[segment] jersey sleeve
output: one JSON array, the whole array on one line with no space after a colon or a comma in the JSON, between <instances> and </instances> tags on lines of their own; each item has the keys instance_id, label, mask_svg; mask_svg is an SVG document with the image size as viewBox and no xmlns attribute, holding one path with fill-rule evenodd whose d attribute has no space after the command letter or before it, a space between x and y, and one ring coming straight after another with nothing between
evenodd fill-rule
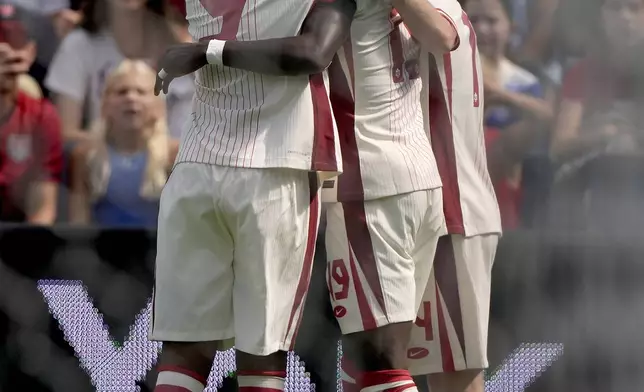
<instances>
[{"instance_id":1,"label":"jersey sleeve","mask_svg":"<svg viewBox=\"0 0 644 392\"><path fill-rule=\"evenodd\" d=\"M445 19L449 21L452 26L457 33L457 42L454 49L458 48L463 39L463 33L470 31L465 28L467 24L465 19L463 10L458 2L454 0L427 0Z\"/></svg>"}]
</instances>

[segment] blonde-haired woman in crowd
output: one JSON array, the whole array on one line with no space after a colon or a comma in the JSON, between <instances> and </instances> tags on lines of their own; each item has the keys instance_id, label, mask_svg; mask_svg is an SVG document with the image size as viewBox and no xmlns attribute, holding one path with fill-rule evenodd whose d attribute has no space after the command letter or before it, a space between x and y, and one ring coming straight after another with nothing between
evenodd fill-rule
<instances>
[{"instance_id":1,"label":"blonde-haired woman in crowd","mask_svg":"<svg viewBox=\"0 0 644 392\"><path fill-rule=\"evenodd\" d=\"M59 45L48 69L45 85L53 96L53 100L61 119L64 140L70 144L89 140L89 128L100 116L100 102L106 76L124 59L143 59L154 65L163 54L169 44L191 41L186 20L178 16L174 6L177 1L161 0L81 0L83 19L78 28L66 35ZM190 116L192 95L194 91L193 76L187 75L174 81L168 93L167 102L167 118L170 135L180 136L183 125Z\"/></svg>"},{"instance_id":2,"label":"blonde-haired woman in crowd","mask_svg":"<svg viewBox=\"0 0 644 392\"><path fill-rule=\"evenodd\" d=\"M108 226L123 226L156 227L160 194L172 165L177 151L177 143L169 138L165 114L165 104L162 99L154 96L155 72L145 62L136 60L124 60L107 78L103 95L100 116L91 129L91 140L81 144L73 151L71 165L70 222L80 224L92 223Z\"/></svg>"}]
</instances>

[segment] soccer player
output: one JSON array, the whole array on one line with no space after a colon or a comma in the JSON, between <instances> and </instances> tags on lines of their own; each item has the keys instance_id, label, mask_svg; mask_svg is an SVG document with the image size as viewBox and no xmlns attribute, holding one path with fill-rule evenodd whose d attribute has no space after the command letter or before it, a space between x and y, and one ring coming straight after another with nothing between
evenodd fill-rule
<instances>
[{"instance_id":1,"label":"soccer player","mask_svg":"<svg viewBox=\"0 0 644 392\"><path fill-rule=\"evenodd\" d=\"M423 99L426 119L429 123L432 146L443 184L444 213L449 234L439 240L430 280L426 288L412 334L408 351L411 374L415 376L427 375L431 392L484 392L483 370L488 366L487 351L491 271L501 228L499 208L487 168L483 128L483 82L475 32L457 0L429 0L453 25L458 33L460 44L458 49L442 56L422 54L421 73L425 81Z\"/></svg>"},{"instance_id":2,"label":"soccer player","mask_svg":"<svg viewBox=\"0 0 644 392\"><path fill-rule=\"evenodd\" d=\"M363 391L413 391L417 388L408 370L407 345L425 285L428 280L438 238L444 231L440 185L435 161L422 119L421 100L422 84L419 71L420 47L406 28L392 20L392 5L400 8L411 22L409 27L419 38L424 47L441 56L457 46L456 35L448 21L425 1L357 1L357 11L352 25L351 38L330 68L331 97L341 138L344 172L338 179L334 188L337 202L328 204L326 238L329 289L334 313L342 329L345 356L355 364L357 388Z\"/></svg>"},{"instance_id":3,"label":"soccer player","mask_svg":"<svg viewBox=\"0 0 644 392\"><path fill-rule=\"evenodd\" d=\"M501 229L499 209L488 172L483 133L483 82L475 34L467 16L456 0L429 0L458 33L459 47L450 53L439 55L428 53L421 54L420 68L423 81L422 100L426 127L430 132L431 141L443 184L444 214L449 235L442 237L438 243L431 276L425 290L412 333L407 352L410 370L420 388L424 390L429 386L432 392L484 392L483 369L487 367L487 338L491 276L491 270ZM345 369L345 390L355 388L351 383L352 369ZM408 22L406 18L394 18L398 21Z\"/></svg>"},{"instance_id":4,"label":"soccer player","mask_svg":"<svg viewBox=\"0 0 644 392\"><path fill-rule=\"evenodd\" d=\"M362 386L374 390L385 390L395 385L412 391L415 387L406 367L406 347L418 303L427 281L437 239L443 228L440 180L423 124L420 103L421 83L418 72L418 46L407 31L391 22L391 2L363 1L357 0L350 41L329 70L332 74L331 93L333 106L342 136L341 146L347 175L340 178L335 187L337 201L329 207L327 234L327 250L329 258L329 285L339 321L350 342L363 348L360 359ZM450 24L425 2L402 0L401 4L422 23L429 19L430 28L422 30L425 44L443 54L455 46L455 37ZM284 72L282 47L288 38L279 43L273 40L258 43L264 46L244 47L247 53L246 64L229 60L228 64L264 72ZM194 49L178 48L166 57L190 58ZM226 62L228 48L239 47L239 43L225 42L223 58Z\"/></svg>"},{"instance_id":5,"label":"soccer player","mask_svg":"<svg viewBox=\"0 0 644 392\"><path fill-rule=\"evenodd\" d=\"M165 89L173 78L197 71L192 120L184 132L176 164L162 194L159 221L155 289L151 333L151 339L164 341L155 392L203 391L215 353L223 340L235 337L239 390L283 390L286 371L286 353L294 342L308 287L320 212L318 179L336 175L343 169L323 71L347 37L355 7L351 0L315 2L311 0L252 1L187 0L187 16L192 36L201 43L180 45L161 59L157 90ZM231 68L239 64L248 65L246 70L290 76L268 76ZM283 40L247 41L273 37L290 37ZM313 6L317 16L303 23ZM263 52L250 61L245 52Z\"/></svg>"}]
</instances>

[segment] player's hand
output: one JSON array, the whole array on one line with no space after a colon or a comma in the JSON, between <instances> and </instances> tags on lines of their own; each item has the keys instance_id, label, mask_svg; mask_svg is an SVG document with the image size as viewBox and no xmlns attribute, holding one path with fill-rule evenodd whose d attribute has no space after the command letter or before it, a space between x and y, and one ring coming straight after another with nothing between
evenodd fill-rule
<instances>
[{"instance_id":1,"label":"player's hand","mask_svg":"<svg viewBox=\"0 0 644 392\"><path fill-rule=\"evenodd\" d=\"M162 91L167 94L169 86L173 79L187 75L194 72L207 64L206 52L208 46L208 42L198 43L184 43L174 45L168 48L162 57L159 62L159 69L164 71L163 80L158 74L155 86L155 95L158 95Z\"/></svg>"}]
</instances>

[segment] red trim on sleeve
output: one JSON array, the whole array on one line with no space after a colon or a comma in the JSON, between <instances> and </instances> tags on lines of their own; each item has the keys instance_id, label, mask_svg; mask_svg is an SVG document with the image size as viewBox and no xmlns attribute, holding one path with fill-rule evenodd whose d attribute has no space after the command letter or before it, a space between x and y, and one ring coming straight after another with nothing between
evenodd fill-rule
<instances>
[{"instance_id":1,"label":"red trim on sleeve","mask_svg":"<svg viewBox=\"0 0 644 392\"><path fill-rule=\"evenodd\" d=\"M444 10L437 8L436 9L450 24L456 33L456 42L454 46L451 50L453 51L459 48L460 44L460 37L456 23L451 16L448 15Z\"/></svg>"}]
</instances>

